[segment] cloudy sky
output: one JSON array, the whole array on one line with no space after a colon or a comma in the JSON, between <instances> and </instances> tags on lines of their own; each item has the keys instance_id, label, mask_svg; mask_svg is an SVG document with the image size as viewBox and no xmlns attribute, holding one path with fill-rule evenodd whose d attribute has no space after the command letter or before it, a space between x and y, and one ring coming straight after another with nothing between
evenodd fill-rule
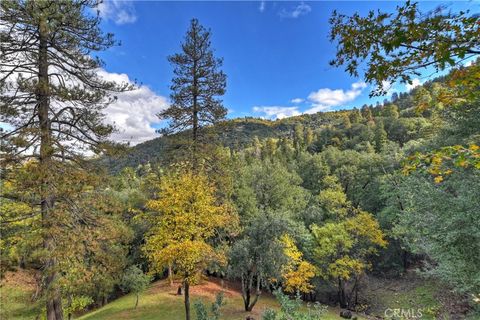
<instances>
[{"instance_id":1,"label":"cloudy sky","mask_svg":"<svg viewBox=\"0 0 480 320\"><path fill-rule=\"evenodd\" d=\"M192 18L198 18L200 23L212 30L212 45L217 56L224 58L224 71L227 75L227 92L223 99L230 118L252 116L274 119L314 112L359 107L365 103L376 103L368 98L369 88L361 79L353 78L341 69L331 67L328 63L335 55L335 45L328 40L329 25L328 20L334 9L342 13L351 14L357 11L364 15L370 9L393 11L398 2L373 1L369 2L351 1L285 2L281 1L193 2L129 1L107 0L99 7L102 18L102 30L113 33L122 44L99 54L106 64L102 74L106 78L140 83L138 90L119 95L118 100L107 109L108 121L116 124L119 131L112 137L116 140L127 141L136 144L158 136L154 131L163 125L156 116L158 112L167 107L172 68L167 61L167 56L179 51L185 33ZM454 9L463 8L479 11L479 1L460 2L456 1L450 4ZM420 77L410 86L395 84L390 88L389 93L406 91L426 80ZM432 1L421 2L421 7L426 10L434 9L439 3Z\"/></svg>"}]
</instances>

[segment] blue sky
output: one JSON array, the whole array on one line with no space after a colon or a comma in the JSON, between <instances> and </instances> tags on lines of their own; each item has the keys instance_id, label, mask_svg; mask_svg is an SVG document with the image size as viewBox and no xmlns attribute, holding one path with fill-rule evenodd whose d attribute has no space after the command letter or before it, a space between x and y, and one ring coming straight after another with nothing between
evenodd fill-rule
<instances>
[{"instance_id":1,"label":"blue sky","mask_svg":"<svg viewBox=\"0 0 480 320\"><path fill-rule=\"evenodd\" d=\"M362 105L368 101L368 88L352 89L352 85L362 80L352 78L341 69L331 67L328 63L335 56L335 47L328 39L329 26L328 19L333 9L344 13L363 12L380 7L385 10L394 10L396 3L388 2L228 2L171 2L137 1L128 3L123 2L116 9L127 13L132 18L126 22L124 14L107 16L103 26L105 31L112 31L122 43L121 47L114 48L102 54L109 72L124 73L144 84L161 96L168 96L172 69L165 58L170 54L177 52L191 18L197 17L203 25L212 29L212 44L218 56L224 58L224 70L228 77L227 93L224 97L225 106L230 110L229 117L240 117L248 115L271 117L289 115L312 110L312 102L307 97L321 89L343 90L333 106L323 104L318 110L345 108ZM116 6L112 1L109 6ZM279 111L284 109L284 115Z\"/></svg>"}]
</instances>

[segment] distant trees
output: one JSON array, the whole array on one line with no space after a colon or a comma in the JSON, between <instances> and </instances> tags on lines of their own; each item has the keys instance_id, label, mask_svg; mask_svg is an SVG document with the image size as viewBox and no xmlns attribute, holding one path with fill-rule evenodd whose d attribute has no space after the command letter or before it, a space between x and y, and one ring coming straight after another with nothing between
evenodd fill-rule
<instances>
[{"instance_id":1,"label":"distant trees","mask_svg":"<svg viewBox=\"0 0 480 320\"><path fill-rule=\"evenodd\" d=\"M171 87L171 106L158 114L160 119L170 119L169 127L160 131L164 133L176 132L191 128L191 136L195 154L202 132L201 128L215 123L226 116L227 111L219 97L225 93L226 83L226 75L219 69L222 65L222 59L216 58L211 47L211 33L201 25L197 19L192 19L183 44L181 53L174 54L167 59L174 67L174 76Z\"/></svg>"},{"instance_id":2,"label":"distant trees","mask_svg":"<svg viewBox=\"0 0 480 320\"><path fill-rule=\"evenodd\" d=\"M147 235L144 250L154 271L161 273L166 268L172 266L175 273L182 278L184 290L184 301L187 320L191 320L190 311L190 286L198 281L201 274L210 263L226 264L224 253L215 249L209 241L217 234L221 228L225 228L234 223L235 219L230 213L228 206L218 204L215 195L215 189L204 174L188 171L182 172L173 172L164 177L160 182L158 199L150 200L147 204L148 209L155 213L152 219L153 226Z\"/></svg>"},{"instance_id":3,"label":"distant trees","mask_svg":"<svg viewBox=\"0 0 480 320\"><path fill-rule=\"evenodd\" d=\"M374 132L374 139L375 151L379 153L382 152L384 147L388 140L387 137L387 133L385 130L383 121L379 120L376 124Z\"/></svg>"},{"instance_id":4,"label":"distant trees","mask_svg":"<svg viewBox=\"0 0 480 320\"><path fill-rule=\"evenodd\" d=\"M114 99L109 92L120 92L129 88L129 84L120 84L102 79L97 70L103 65L100 59L90 56L93 52L106 49L115 44L112 34L103 34L99 28L100 17L88 11L96 8L98 1L91 0L55 1L1 1L0 44L2 55L0 66L2 73L0 80L0 99L1 121L10 124L14 129L1 134L3 152L9 169L25 161L32 161L29 166L30 174L37 178L32 185L32 214L39 215L43 250L41 255L42 287L46 302L46 319L51 320L63 319L61 281L68 266L61 264L57 233L63 236L78 234L61 222L64 217L71 217L70 224L74 229L85 222L93 228L97 224L92 220L81 220L77 206L70 196L65 198L65 184L59 177L75 179L83 153L87 151L101 153L107 145L107 137L113 130L112 126L103 124L103 109Z\"/></svg>"}]
</instances>

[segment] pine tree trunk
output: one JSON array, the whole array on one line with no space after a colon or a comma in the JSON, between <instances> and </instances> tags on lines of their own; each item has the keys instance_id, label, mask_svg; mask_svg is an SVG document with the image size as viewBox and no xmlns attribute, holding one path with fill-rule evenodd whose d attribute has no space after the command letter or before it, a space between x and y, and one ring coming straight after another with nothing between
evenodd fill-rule
<instances>
[{"instance_id":1,"label":"pine tree trunk","mask_svg":"<svg viewBox=\"0 0 480 320\"><path fill-rule=\"evenodd\" d=\"M136 297L135 310L137 308L139 300L139 295L137 292Z\"/></svg>"},{"instance_id":2,"label":"pine tree trunk","mask_svg":"<svg viewBox=\"0 0 480 320\"><path fill-rule=\"evenodd\" d=\"M189 284L187 279L184 283L184 300L186 315L186 320L190 320L190 308L189 291Z\"/></svg>"},{"instance_id":3,"label":"pine tree trunk","mask_svg":"<svg viewBox=\"0 0 480 320\"><path fill-rule=\"evenodd\" d=\"M192 128L193 150L192 148L193 162L194 170L196 170L198 165L198 150L197 145L198 141L198 105L197 101L198 97L198 92L197 94L198 88L197 77L196 62L194 62L193 71L194 75L193 76L193 107Z\"/></svg>"},{"instance_id":4,"label":"pine tree trunk","mask_svg":"<svg viewBox=\"0 0 480 320\"><path fill-rule=\"evenodd\" d=\"M54 199L49 194L49 176L46 171L50 168L50 163L52 159L52 150L51 131L49 117L49 89L48 66L48 31L45 19L41 19L39 23L39 43L38 66L38 85L36 95L37 95L39 124L41 133L40 148L39 167L42 171L41 192L41 207L42 225L45 229L51 227L52 219L50 215L54 205ZM47 320L63 320L63 313L60 293L58 289L52 287L58 276L56 269L56 260L52 257L46 257L43 262L44 266L44 284L47 292L46 297L46 304ZM54 240L49 232L44 232L43 246L47 254L53 254L54 246Z\"/></svg>"}]
</instances>

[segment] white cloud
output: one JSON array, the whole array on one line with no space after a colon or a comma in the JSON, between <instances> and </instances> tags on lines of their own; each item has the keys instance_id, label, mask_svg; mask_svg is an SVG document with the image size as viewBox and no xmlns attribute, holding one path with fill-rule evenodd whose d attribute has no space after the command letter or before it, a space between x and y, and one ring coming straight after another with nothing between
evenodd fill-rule
<instances>
[{"instance_id":1,"label":"white cloud","mask_svg":"<svg viewBox=\"0 0 480 320\"><path fill-rule=\"evenodd\" d=\"M367 86L365 82L357 82L352 84L350 90L337 89L323 88L313 92L309 94L308 99L312 103L312 108L306 111L307 113L312 112L324 111L328 110L332 107L341 106L348 102L355 100L362 92Z\"/></svg>"},{"instance_id":2,"label":"white cloud","mask_svg":"<svg viewBox=\"0 0 480 320\"><path fill-rule=\"evenodd\" d=\"M256 106L252 108L254 112L264 113L269 119L281 119L287 117L296 116L302 114L311 114L319 112L328 111L333 107L337 107L339 106L346 107L346 103L354 101L362 92L367 86L365 82L360 81L352 84L350 90L323 88L317 91L311 92L307 98L310 105L310 107L304 111L300 111L298 106ZM293 98L290 102L294 104L299 104L306 101L305 99L299 98Z\"/></svg>"},{"instance_id":3,"label":"white cloud","mask_svg":"<svg viewBox=\"0 0 480 320\"><path fill-rule=\"evenodd\" d=\"M290 10L287 10L284 8L278 13L280 17L285 18L297 18L303 15L307 14L311 11L311 7L303 2L302 2L297 6L295 7Z\"/></svg>"},{"instance_id":4,"label":"white cloud","mask_svg":"<svg viewBox=\"0 0 480 320\"><path fill-rule=\"evenodd\" d=\"M414 79L413 79L411 84L407 83L406 82L405 86L408 92L409 91L410 91L416 87L421 85L422 83L420 79L416 78Z\"/></svg>"},{"instance_id":5,"label":"white cloud","mask_svg":"<svg viewBox=\"0 0 480 320\"><path fill-rule=\"evenodd\" d=\"M256 106L252 108L254 112L264 113L268 118L273 119L281 119L287 117L296 116L301 114L301 112L299 111L297 106L290 107L280 106Z\"/></svg>"},{"instance_id":6,"label":"white cloud","mask_svg":"<svg viewBox=\"0 0 480 320\"><path fill-rule=\"evenodd\" d=\"M258 9L260 12L264 12L266 8L266 1L261 1Z\"/></svg>"},{"instance_id":7,"label":"white cloud","mask_svg":"<svg viewBox=\"0 0 480 320\"><path fill-rule=\"evenodd\" d=\"M304 99L300 98L295 98L290 101L290 102L294 104L299 104L305 101Z\"/></svg>"},{"instance_id":8,"label":"white cloud","mask_svg":"<svg viewBox=\"0 0 480 320\"><path fill-rule=\"evenodd\" d=\"M102 18L106 20L111 20L119 25L133 23L137 20L137 18L134 5L132 1L123 0L106 0L99 4L97 8L99 11Z\"/></svg>"},{"instance_id":9,"label":"white cloud","mask_svg":"<svg viewBox=\"0 0 480 320\"><path fill-rule=\"evenodd\" d=\"M158 95L145 85L143 85L134 90L121 93L117 95L117 100L108 106L105 110L106 118L106 122L115 125L118 131L112 134L111 139L120 142L129 142L133 145L152 139L159 136L151 125L160 123L160 119L155 115L168 107L168 101L165 97ZM132 83L127 74L110 73L100 69L99 75L105 79L111 81Z\"/></svg>"},{"instance_id":10,"label":"white cloud","mask_svg":"<svg viewBox=\"0 0 480 320\"><path fill-rule=\"evenodd\" d=\"M391 96L394 92L398 92L397 91L394 87L394 83L392 83L388 81L382 81L382 89L386 92L385 96Z\"/></svg>"}]
</instances>

